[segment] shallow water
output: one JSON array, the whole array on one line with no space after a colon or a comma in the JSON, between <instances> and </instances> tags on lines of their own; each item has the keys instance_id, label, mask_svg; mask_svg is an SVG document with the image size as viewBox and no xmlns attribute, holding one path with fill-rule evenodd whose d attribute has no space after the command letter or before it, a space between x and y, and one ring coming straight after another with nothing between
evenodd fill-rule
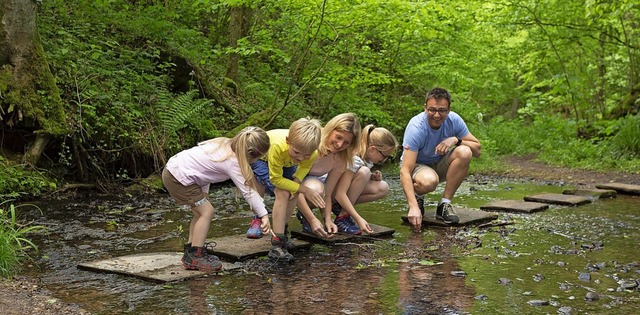
<instances>
[{"instance_id":1,"label":"shallow water","mask_svg":"<svg viewBox=\"0 0 640 315\"><path fill-rule=\"evenodd\" d=\"M397 176L388 176L393 191L385 200L356 207L368 221L396 229L393 237L373 242L362 242L331 246L314 245L310 250L294 253L298 261L290 265L273 264L265 259L249 260L242 271L163 285L124 276L83 271L76 268L77 263L135 253L167 251L181 251L191 217L188 211L178 208L167 195L143 198L49 201L37 204L43 213L32 210L28 217L49 228L48 234L34 239L42 251L35 265L27 269L27 273L40 278L55 297L76 304L95 314L470 314L554 314L569 307L571 314L630 314L640 306L638 288L618 291L619 280L640 279L639 267L631 263L639 261L640 197L621 196L578 207L551 206L549 210L528 215L501 214L500 218L515 224L486 229L470 228L429 228L414 234L399 218L406 213L406 204ZM516 182L470 177L459 190L454 203L476 209L494 199L521 199L525 196L543 192L559 193L568 187L523 181ZM234 201L233 188L223 187L213 192L212 199L217 212L209 233L210 238L245 233L251 214L243 200ZM600 299L592 302L584 300L588 291L598 292ZM545 300L551 305L530 306L531 300ZM580 273L589 273L590 281L579 280ZM453 271L465 271L466 277L452 276ZM427 198L434 203L441 188Z\"/></svg>"}]
</instances>

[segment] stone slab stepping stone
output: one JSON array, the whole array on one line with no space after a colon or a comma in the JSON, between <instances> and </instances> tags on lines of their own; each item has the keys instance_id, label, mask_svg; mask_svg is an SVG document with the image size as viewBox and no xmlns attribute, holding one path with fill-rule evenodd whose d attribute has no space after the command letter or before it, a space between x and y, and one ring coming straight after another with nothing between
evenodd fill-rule
<instances>
[{"instance_id":1,"label":"stone slab stepping stone","mask_svg":"<svg viewBox=\"0 0 640 315\"><path fill-rule=\"evenodd\" d=\"M368 241L373 240L377 238L388 237L394 234L395 230L387 227L369 223L374 232L370 234L363 233L362 235L352 235L344 233L339 233L332 236L328 238L323 238L311 233L302 232L301 230L292 230L291 233L292 237L307 240L311 242L325 244L331 244L343 242Z\"/></svg>"},{"instance_id":2,"label":"stone slab stepping stone","mask_svg":"<svg viewBox=\"0 0 640 315\"><path fill-rule=\"evenodd\" d=\"M538 202L544 203L561 205L576 206L586 204L592 202L589 198L582 196L568 195L553 193L544 193L531 196L525 196L524 199L525 201Z\"/></svg>"},{"instance_id":3,"label":"stone slab stepping stone","mask_svg":"<svg viewBox=\"0 0 640 315\"><path fill-rule=\"evenodd\" d=\"M613 198L617 196L617 192L615 190L607 189L567 189L563 191L563 194L570 195L574 195L590 197L595 198Z\"/></svg>"},{"instance_id":4,"label":"stone slab stepping stone","mask_svg":"<svg viewBox=\"0 0 640 315\"><path fill-rule=\"evenodd\" d=\"M453 226L460 226L477 224L493 220L498 218L498 214L474 209L454 207L454 209L457 214L459 218L459 223L451 225L446 224L442 221L435 218L435 209L429 209L432 211L427 211L423 217L422 226L440 226L444 227ZM408 223L408 216L402 216L403 222Z\"/></svg>"},{"instance_id":5,"label":"stone slab stepping stone","mask_svg":"<svg viewBox=\"0 0 640 315\"><path fill-rule=\"evenodd\" d=\"M83 270L112 273L130 276L157 283L175 282L206 275L207 273L194 270L185 270L182 265L181 260L183 253L179 252L158 252L156 253L134 254L78 264L78 268ZM241 267L224 261L222 271L228 271L236 269Z\"/></svg>"},{"instance_id":6,"label":"stone slab stepping stone","mask_svg":"<svg viewBox=\"0 0 640 315\"><path fill-rule=\"evenodd\" d=\"M596 185L597 188L604 189L611 189L617 191L618 193L622 193L636 195L640 195L640 185L623 184L619 183L609 183L605 184L600 184Z\"/></svg>"},{"instance_id":7,"label":"stone slab stepping stone","mask_svg":"<svg viewBox=\"0 0 640 315\"><path fill-rule=\"evenodd\" d=\"M533 202L517 200L498 200L490 202L490 203L480 207L481 210L488 211L502 211L522 213L531 213L545 210L549 208L549 204L543 203Z\"/></svg>"},{"instance_id":8,"label":"stone slab stepping stone","mask_svg":"<svg viewBox=\"0 0 640 315\"><path fill-rule=\"evenodd\" d=\"M266 256L271 248L270 235L266 235L259 239L250 239L245 236L247 235L233 235L220 238L212 239L208 239L207 242L214 242L217 244L212 248L208 248L208 252L215 255L235 261L240 261L261 256ZM312 244L301 240L293 240L294 247L293 251L304 248L309 248Z\"/></svg>"}]
</instances>

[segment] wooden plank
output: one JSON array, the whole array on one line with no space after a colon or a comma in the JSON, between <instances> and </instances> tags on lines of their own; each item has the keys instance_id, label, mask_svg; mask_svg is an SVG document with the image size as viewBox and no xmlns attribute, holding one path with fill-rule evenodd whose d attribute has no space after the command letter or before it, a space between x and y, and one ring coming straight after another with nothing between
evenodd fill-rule
<instances>
[{"instance_id":1,"label":"wooden plank","mask_svg":"<svg viewBox=\"0 0 640 315\"><path fill-rule=\"evenodd\" d=\"M387 227L369 223L374 232L370 234L363 233L362 235L353 235L342 233L335 234L328 238L323 238L316 235L317 234L303 232L300 230L292 230L291 233L292 237L294 237L316 243L327 244L331 244L343 242L354 242L366 240L373 240L376 238L380 238L392 236L395 230Z\"/></svg>"},{"instance_id":2,"label":"wooden plank","mask_svg":"<svg viewBox=\"0 0 640 315\"><path fill-rule=\"evenodd\" d=\"M519 200L498 200L490 202L490 203L480 207L481 210L488 211L501 211L523 213L531 213L545 210L549 208L549 205L545 203L531 202Z\"/></svg>"},{"instance_id":3,"label":"wooden plank","mask_svg":"<svg viewBox=\"0 0 640 315\"><path fill-rule=\"evenodd\" d=\"M191 278L200 277L207 275L207 273L195 270L185 270L182 265L181 260L183 253L177 252L158 252L154 253L135 254L99 260L78 264L78 268L84 270L119 274L138 278L157 283L162 283L180 281ZM223 267L221 271L230 271L240 267L223 261Z\"/></svg>"},{"instance_id":4,"label":"wooden plank","mask_svg":"<svg viewBox=\"0 0 640 315\"><path fill-rule=\"evenodd\" d=\"M550 193L544 193L531 196L525 196L524 199L525 201L538 202L552 204L572 206L577 206L589 203L592 201L590 199L583 196L566 195L562 194Z\"/></svg>"},{"instance_id":5,"label":"wooden plank","mask_svg":"<svg viewBox=\"0 0 640 315\"><path fill-rule=\"evenodd\" d=\"M233 235L220 238L212 239L206 241L217 244L212 248L208 248L208 252L218 256L226 258L235 261L240 261L261 256L266 256L271 248L270 240L271 236L267 235L260 239L250 239L245 236L247 235ZM294 246L294 250L311 247L311 244L305 241L292 239Z\"/></svg>"},{"instance_id":6,"label":"wooden plank","mask_svg":"<svg viewBox=\"0 0 640 315\"><path fill-rule=\"evenodd\" d=\"M439 226L443 227L454 226L462 226L478 224L484 222L493 220L498 218L498 214L495 213L466 208L458 207L454 207L454 209L457 214L459 218L459 222L456 224L447 224L442 221L435 218L435 211L427 211L423 217L422 226ZM401 216L403 222L408 223L408 216Z\"/></svg>"},{"instance_id":7,"label":"wooden plank","mask_svg":"<svg viewBox=\"0 0 640 315\"><path fill-rule=\"evenodd\" d=\"M604 184L600 184L596 185L596 188L605 189L611 189L616 191L619 193L629 194L634 195L640 195L640 185L625 184L619 183L608 183Z\"/></svg>"},{"instance_id":8,"label":"wooden plank","mask_svg":"<svg viewBox=\"0 0 640 315\"><path fill-rule=\"evenodd\" d=\"M581 189L567 189L563 191L563 194L570 195L574 195L590 197L594 198L613 198L617 196L617 191L610 189L597 189L583 188Z\"/></svg>"}]
</instances>

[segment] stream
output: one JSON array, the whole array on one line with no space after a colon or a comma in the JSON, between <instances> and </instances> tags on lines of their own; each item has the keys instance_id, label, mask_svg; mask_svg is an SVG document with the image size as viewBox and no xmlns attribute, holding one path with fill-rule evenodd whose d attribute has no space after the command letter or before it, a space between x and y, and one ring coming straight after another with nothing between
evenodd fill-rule
<instances>
[{"instance_id":1,"label":"stream","mask_svg":"<svg viewBox=\"0 0 640 315\"><path fill-rule=\"evenodd\" d=\"M47 227L47 233L32 237L40 249L32 264L25 267L25 274L39 279L55 298L75 304L94 314L515 314L635 314L640 307L638 283L640 279L640 197L622 195L609 199L598 199L580 207L552 206L546 211L529 214L499 213L498 221L513 223L491 227L424 228L421 233L412 232L410 227L402 223L401 216L406 215L406 203L396 171L387 170L391 193L384 200L355 206L368 222L396 229L393 236L374 241L364 237L362 242L328 245L314 245L308 250L293 252L297 260L291 264L275 264L264 257L243 262L241 270L174 283L159 284L121 275L83 271L76 267L78 263L131 254L182 250L191 217L190 211L177 207L168 195L136 196L101 196L84 199L35 201L21 207L21 215L36 224ZM459 189L453 202L458 206L477 208L497 199L517 199L542 192L557 193L573 187L552 183L470 176ZM212 191L211 199L217 213L209 231L209 238L245 233L251 214L243 198L236 199L232 186L224 185ZM441 184L439 189L425 198L426 211L433 211L443 188ZM266 199L268 207L274 202Z\"/></svg>"}]
</instances>

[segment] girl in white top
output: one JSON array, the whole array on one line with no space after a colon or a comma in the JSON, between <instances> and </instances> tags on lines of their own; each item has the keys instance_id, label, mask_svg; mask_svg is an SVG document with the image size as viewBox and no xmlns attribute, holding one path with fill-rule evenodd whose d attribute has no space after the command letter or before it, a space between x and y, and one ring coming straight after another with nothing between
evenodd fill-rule
<instances>
[{"instance_id":1,"label":"girl in white top","mask_svg":"<svg viewBox=\"0 0 640 315\"><path fill-rule=\"evenodd\" d=\"M182 260L184 268L190 270L216 271L223 267L217 257L208 254L204 246L210 224L214 214L214 209L208 198L210 184L222 182L231 179L255 213L262 221L261 227L264 233L271 233L268 214L262 198L256 190L256 182L250 165L265 154L268 150L270 145L269 138L264 130L257 127L246 127L231 139L222 137L208 140L200 143L195 147L182 151L170 158L166 165L162 175L163 182L168 191L178 204L190 206L194 216L189 227L189 237Z\"/></svg>"},{"instance_id":2,"label":"girl in white top","mask_svg":"<svg viewBox=\"0 0 640 315\"><path fill-rule=\"evenodd\" d=\"M338 228L331 219L331 202L334 190L341 176L352 163L356 147L360 138L360 125L357 116L352 113L344 113L336 116L326 123L322 131L322 137L318 152L318 157L302 184L324 196L326 206L323 212L326 230L311 210L310 204L303 196L299 196L297 204L298 210L297 216L303 225L303 232L313 233L322 237L327 237L331 234L338 232Z\"/></svg>"},{"instance_id":3,"label":"girl in white top","mask_svg":"<svg viewBox=\"0 0 640 315\"><path fill-rule=\"evenodd\" d=\"M332 206L333 213L339 218L345 216L350 216L355 222L361 231L368 233L374 233L367 221L363 219L355 209L353 205L357 204L374 201L385 197L389 192L389 187L388 183L382 180L382 173L378 170L372 172L372 166L383 163L394 153L398 146L397 138L387 129L372 125L368 125L363 128L361 140L357 148L352 167L342 175L337 186L334 197L335 201Z\"/></svg>"}]
</instances>

